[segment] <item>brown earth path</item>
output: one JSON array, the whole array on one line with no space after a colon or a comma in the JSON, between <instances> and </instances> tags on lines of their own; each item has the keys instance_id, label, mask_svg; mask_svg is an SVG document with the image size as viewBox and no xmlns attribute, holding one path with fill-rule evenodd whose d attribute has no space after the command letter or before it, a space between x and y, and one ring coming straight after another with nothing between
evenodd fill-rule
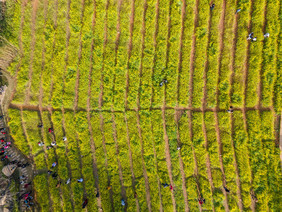
<instances>
[{"instance_id":1,"label":"brown earth path","mask_svg":"<svg viewBox=\"0 0 282 212\"><path fill-rule=\"evenodd\" d=\"M190 61L189 74L190 72L189 81L189 103L188 101L189 107L192 107L193 91L193 81L194 69L194 65L196 49L196 32L198 25L199 7L199 0L196 0L195 4L194 13L194 22L193 26L194 26L192 38L192 44L190 56Z\"/></svg>"},{"instance_id":2,"label":"brown earth path","mask_svg":"<svg viewBox=\"0 0 282 212\"><path fill-rule=\"evenodd\" d=\"M133 164L132 153L130 141L129 129L127 117L126 113L124 113L124 115L126 126L127 141L128 149L129 154L130 166L132 181L132 186L134 194L136 193L136 178L134 173ZM139 203L138 196L136 196L136 202L137 212L140 212L140 207Z\"/></svg>"},{"instance_id":3,"label":"brown earth path","mask_svg":"<svg viewBox=\"0 0 282 212\"><path fill-rule=\"evenodd\" d=\"M77 71L75 85L75 92L74 103L74 107L76 110L78 106L79 90L79 86L80 72L80 68L82 53L82 32L84 24L84 12L85 0L81 0L81 12L80 19L81 25L82 25L80 29L79 42L78 60L77 67Z\"/></svg>"},{"instance_id":4,"label":"brown earth path","mask_svg":"<svg viewBox=\"0 0 282 212\"><path fill-rule=\"evenodd\" d=\"M151 86L151 94L150 105L152 108L152 105L154 97L154 91L153 80L155 69L155 65L157 57L156 53L157 49L157 45L158 45L157 39L159 27L159 22L158 24L159 16L159 1L161 0L157 0L156 3L155 22L155 32L153 37L154 47L153 53L154 51L153 65L151 71L151 77L152 81Z\"/></svg>"},{"instance_id":5,"label":"brown earth path","mask_svg":"<svg viewBox=\"0 0 282 212\"><path fill-rule=\"evenodd\" d=\"M282 169L282 114L281 112L280 121L280 128L279 141L280 155L280 161L281 171Z\"/></svg>"},{"instance_id":6,"label":"brown earth path","mask_svg":"<svg viewBox=\"0 0 282 212\"><path fill-rule=\"evenodd\" d=\"M123 178L122 167L119 157L119 150L118 139L116 125L114 111L112 114L112 120L113 136L115 144L116 152L116 156L118 164L119 177L121 186L121 193L122 199L124 199L126 204L125 205L124 210L127 211L128 203L127 205L128 200L127 202L126 190L124 184Z\"/></svg>"},{"instance_id":7,"label":"brown earth path","mask_svg":"<svg viewBox=\"0 0 282 212\"><path fill-rule=\"evenodd\" d=\"M32 12L31 29L31 35L30 52L29 69L28 80L29 78L27 85L25 97L25 103L28 104L30 100L30 94L32 78L33 70L34 51L35 50L36 38L35 32L36 30L36 20L38 5L38 0L34 0L32 4L33 9Z\"/></svg>"}]
</instances>

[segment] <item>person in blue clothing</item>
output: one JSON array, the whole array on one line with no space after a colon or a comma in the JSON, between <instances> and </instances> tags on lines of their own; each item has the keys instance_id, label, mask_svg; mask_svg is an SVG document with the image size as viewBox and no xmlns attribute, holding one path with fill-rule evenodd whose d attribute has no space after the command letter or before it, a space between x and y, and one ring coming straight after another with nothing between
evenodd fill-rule
<instances>
[{"instance_id":1,"label":"person in blue clothing","mask_svg":"<svg viewBox=\"0 0 282 212\"><path fill-rule=\"evenodd\" d=\"M123 198L121 201L122 206L125 206L125 200Z\"/></svg>"}]
</instances>

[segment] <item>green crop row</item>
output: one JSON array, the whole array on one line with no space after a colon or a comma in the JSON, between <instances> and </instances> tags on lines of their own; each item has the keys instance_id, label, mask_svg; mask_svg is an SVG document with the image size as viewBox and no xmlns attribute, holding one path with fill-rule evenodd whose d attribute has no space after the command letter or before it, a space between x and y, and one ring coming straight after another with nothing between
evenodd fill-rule
<instances>
[{"instance_id":1,"label":"green crop row","mask_svg":"<svg viewBox=\"0 0 282 212\"><path fill-rule=\"evenodd\" d=\"M262 80L262 106L269 106L273 105L273 98L275 93L274 90L275 81L278 80L277 78L279 67L277 64L277 57L274 55L278 54L279 56L278 49L279 28L281 20L276 18L279 16L279 5L280 5L279 1L267 1L266 10L267 8L266 17L266 31L262 33L270 32L270 37L264 41L263 52L263 57Z\"/></svg>"},{"instance_id":2,"label":"green crop row","mask_svg":"<svg viewBox=\"0 0 282 212\"><path fill-rule=\"evenodd\" d=\"M219 92L219 96L218 103L217 103L220 108L225 108L229 106L230 98L229 100L230 81L229 83L230 77L230 70L231 54L232 42L229 42L230 38L234 37L233 36L233 24L235 16L236 7L235 0L231 0L233 1L226 2L225 14L223 39L224 45L222 52L222 57L220 70L219 79L219 86L218 84Z\"/></svg>"},{"instance_id":3,"label":"green crop row","mask_svg":"<svg viewBox=\"0 0 282 212\"><path fill-rule=\"evenodd\" d=\"M216 6L215 10L210 12L211 23L210 30L210 40L208 45L207 54L208 63L207 76L206 87L207 95L206 99L207 103L206 107L215 107L216 105L216 86L218 79L218 69L219 63L218 65L219 49L219 29L217 25L218 22L219 24L221 14L218 10L222 7L222 1L215 0L217 1L213 1L213 2Z\"/></svg>"},{"instance_id":4,"label":"green crop row","mask_svg":"<svg viewBox=\"0 0 282 212\"><path fill-rule=\"evenodd\" d=\"M251 19L252 27L251 29L253 33L254 31L254 36L257 37L258 41L257 42L253 42L250 44L249 61L246 90L246 106L251 107L252 107L258 104L259 97L258 96L258 86L260 82L260 72L262 61L262 56L263 42L260 40L263 40L263 31L264 17L265 1L263 0L258 0L260 1L256 1L256 3L252 5L252 15Z\"/></svg>"},{"instance_id":5,"label":"green crop row","mask_svg":"<svg viewBox=\"0 0 282 212\"><path fill-rule=\"evenodd\" d=\"M155 16L156 8L156 1L154 0L148 0L147 3L147 7L145 19L145 26L144 51L144 55L142 61L143 61L142 66L142 72L141 81L140 94L139 99L140 97L140 106L144 108L148 108L151 104L150 99L151 101L152 89L152 71L155 51L154 44L154 40L153 38L156 32L155 33L156 15ZM133 40L133 49L136 44L138 43Z\"/></svg>"},{"instance_id":6,"label":"green crop row","mask_svg":"<svg viewBox=\"0 0 282 212\"><path fill-rule=\"evenodd\" d=\"M195 58L193 66L194 66L193 83L193 96L192 103L193 107L194 107L198 108L202 106L203 92L204 83L203 80L203 76L206 59L205 53L207 48L208 34L207 27L208 29L209 13L206 11L209 11L209 6L206 2L202 1L199 1L198 10L198 23L195 34L196 38L195 53Z\"/></svg>"}]
</instances>

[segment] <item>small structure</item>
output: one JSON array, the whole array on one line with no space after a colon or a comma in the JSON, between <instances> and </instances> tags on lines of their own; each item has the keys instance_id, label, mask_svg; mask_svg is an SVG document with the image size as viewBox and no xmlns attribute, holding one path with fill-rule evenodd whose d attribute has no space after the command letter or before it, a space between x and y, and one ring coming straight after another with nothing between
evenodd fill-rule
<instances>
[{"instance_id":1,"label":"small structure","mask_svg":"<svg viewBox=\"0 0 282 212\"><path fill-rule=\"evenodd\" d=\"M9 177L13 174L17 167L16 165L7 165L3 167L2 172L5 176Z\"/></svg>"}]
</instances>

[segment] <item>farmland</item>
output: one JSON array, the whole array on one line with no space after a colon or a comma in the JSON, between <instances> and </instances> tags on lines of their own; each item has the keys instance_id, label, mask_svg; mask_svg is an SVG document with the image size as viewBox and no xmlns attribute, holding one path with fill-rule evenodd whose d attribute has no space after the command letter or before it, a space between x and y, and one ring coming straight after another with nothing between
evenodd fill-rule
<instances>
[{"instance_id":1,"label":"farmland","mask_svg":"<svg viewBox=\"0 0 282 212\"><path fill-rule=\"evenodd\" d=\"M10 131L16 146L33 161L35 170L46 170L56 160L58 177L54 179L46 173L36 175L33 182L37 202L42 211L81 211L84 199L88 199L87 211L190 211L281 211L281 163L279 155L277 122L281 111L281 60L280 7L280 0L214 0L215 9L211 11L208 2L203 0L145 0L141 1L117 0L28 0L16 1L6 1L8 22L12 32L2 35L18 49L18 54L7 70L15 80L8 111ZM252 31L258 39L254 42L247 41L247 37ZM50 150L46 148L53 140L58 144ZM202 206L197 200L200 195L206 199ZM234 113L226 113L232 104ZM265 31L270 33L270 38L264 38ZM37 145L40 140L46 144L42 147ZM81 184L75 181L80 178L85 179ZM159 86L165 78L168 83ZM60 187L56 187L58 181L63 182ZM51 133L47 132L50 127L55 130ZM224 186L229 189L230 193L225 192ZM174 188L164 187L165 183ZM125 207L120 203L125 199ZM234 13L240 7L240 13ZM71 183L65 183L71 177ZM43 127L37 128L41 122Z\"/></svg>"}]
</instances>

